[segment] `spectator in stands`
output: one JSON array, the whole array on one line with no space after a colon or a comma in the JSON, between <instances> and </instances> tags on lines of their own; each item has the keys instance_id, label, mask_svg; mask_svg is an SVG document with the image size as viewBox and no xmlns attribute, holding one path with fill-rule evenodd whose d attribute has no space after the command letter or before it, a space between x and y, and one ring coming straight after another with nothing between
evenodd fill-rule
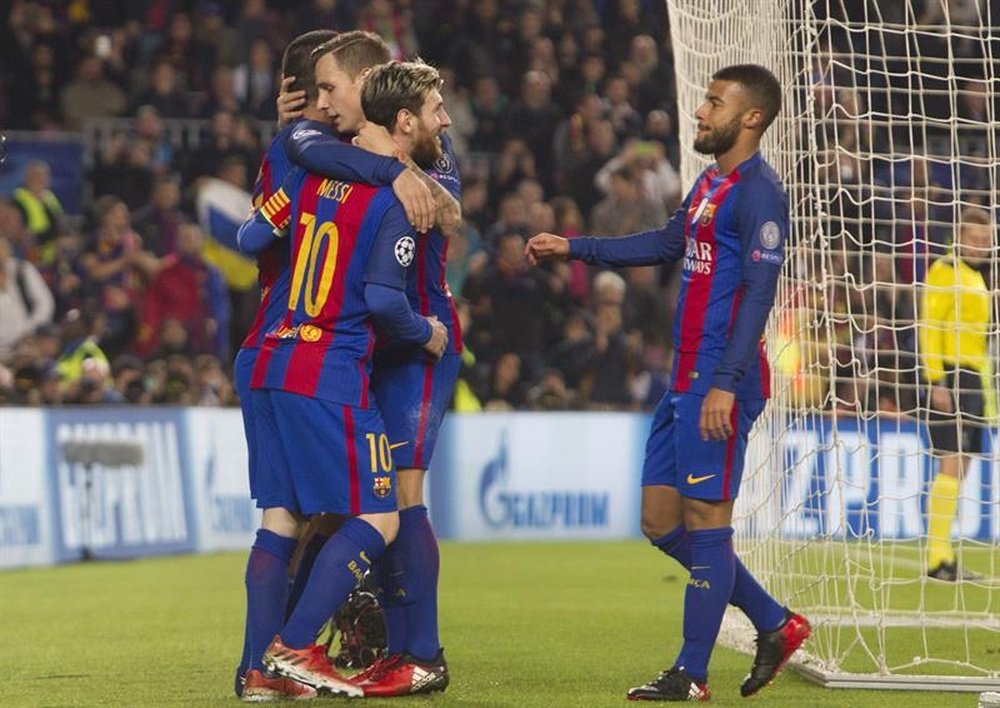
<instances>
[{"instance_id":1,"label":"spectator in stands","mask_svg":"<svg viewBox=\"0 0 1000 708\"><path fill-rule=\"evenodd\" d=\"M624 333L622 308L625 300L626 283L622 277L611 271L604 271L594 280L594 355L591 360L584 387L586 398L591 408L631 408L634 402L631 394L632 380L636 372L636 361L637 353L635 344Z\"/></svg>"},{"instance_id":2,"label":"spectator in stands","mask_svg":"<svg viewBox=\"0 0 1000 708\"><path fill-rule=\"evenodd\" d=\"M60 117L59 96L64 83L54 47L45 41L32 45L30 59L30 69L24 72L18 71L13 76L12 94L17 96L18 100L12 102L10 123L13 127L23 129L42 129L54 127L59 123Z\"/></svg>"},{"instance_id":3,"label":"spectator in stands","mask_svg":"<svg viewBox=\"0 0 1000 708\"><path fill-rule=\"evenodd\" d=\"M605 115L611 122L619 143L638 136L642 127L642 118L636 109L631 105L629 97L629 85L621 75L611 76L605 83L602 93L605 108Z\"/></svg>"},{"instance_id":4,"label":"spectator in stands","mask_svg":"<svg viewBox=\"0 0 1000 708\"><path fill-rule=\"evenodd\" d=\"M78 232L70 230L64 232L56 239L51 262L42 266L40 271L56 300L56 316L61 319L69 310L85 306L84 274L80 261L84 246L84 239Z\"/></svg>"},{"instance_id":5,"label":"spectator in stands","mask_svg":"<svg viewBox=\"0 0 1000 708\"><path fill-rule=\"evenodd\" d=\"M496 161L491 182L491 189L494 194L505 194L515 189L524 179L534 179L539 175L536 159L525 141L519 138L505 140L502 150Z\"/></svg>"},{"instance_id":6,"label":"spectator in stands","mask_svg":"<svg viewBox=\"0 0 1000 708\"><path fill-rule=\"evenodd\" d=\"M576 409L579 405L578 393L567 386L561 372L557 369L547 369L538 384L528 390L526 404L531 410L551 411L560 411Z\"/></svg>"},{"instance_id":7,"label":"spectator in stands","mask_svg":"<svg viewBox=\"0 0 1000 708\"><path fill-rule=\"evenodd\" d=\"M231 87L232 95L238 100L242 110L258 118L270 120L276 118L274 97L277 93L276 79L277 73L273 49L265 38L259 37L252 42L249 49L247 61L239 65L231 72L231 76L226 76L225 69L221 71L217 69L213 78L213 93L216 99L214 108L230 108L224 103L220 103L221 97L226 95L226 87Z\"/></svg>"},{"instance_id":8,"label":"spectator in stands","mask_svg":"<svg viewBox=\"0 0 1000 708\"><path fill-rule=\"evenodd\" d=\"M508 107L508 99L501 91L496 78L489 76L480 76L474 80L471 106L476 125L475 130L470 139L470 148L477 151L488 152L499 152L503 143L503 132L506 124Z\"/></svg>"},{"instance_id":9,"label":"spectator in stands","mask_svg":"<svg viewBox=\"0 0 1000 708\"><path fill-rule=\"evenodd\" d=\"M13 252L17 257L29 260L37 265L41 259L34 237L28 230L26 225L23 211L16 206L13 201L5 198L0 198L0 233L8 239Z\"/></svg>"},{"instance_id":10,"label":"spectator in stands","mask_svg":"<svg viewBox=\"0 0 1000 708\"><path fill-rule=\"evenodd\" d=\"M681 201L681 183L679 175L666 158L662 145L657 142L633 140L628 142L616 156L602 167L595 177L596 184L607 196L611 191L610 178L614 171L623 166L629 167L641 186L642 195L662 205L666 212L673 212Z\"/></svg>"},{"instance_id":11,"label":"spectator in stands","mask_svg":"<svg viewBox=\"0 0 1000 708\"><path fill-rule=\"evenodd\" d=\"M43 324L51 322L54 311L54 299L52 294L34 265L13 255L10 242L0 233L0 361L9 353L14 343Z\"/></svg>"},{"instance_id":12,"label":"spectator in stands","mask_svg":"<svg viewBox=\"0 0 1000 708\"><path fill-rule=\"evenodd\" d=\"M156 60L149 74L149 88L139 97L138 106L152 106L160 116L170 119L179 118L185 118L191 116L191 108L181 88L181 79L175 66L167 57Z\"/></svg>"},{"instance_id":13,"label":"spectator in stands","mask_svg":"<svg viewBox=\"0 0 1000 708\"><path fill-rule=\"evenodd\" d=\"M636 107L640 113L647 113L654 110L672 108L676 103L676 96L673 67L662 60L655 38L647 34L641 34L632 38L630 46L629 61L638 68L638 79Z\"/></svg>"},{"instance_id":14,"label":"spectator in stands","mask_svg":"<svg viewBox=\"0 0 1000 708\"><path fill-rule=\"evenodd\" d=\"M141 240L131 227L128 208L123 201L113 196L99 198L95 206L97 226L87 252L81 256L80 264L85 275L85 288L96 297L97 306L107 318L107 330L102 341L113 357L127 349L135 333L135 306L144 282L154 276L159 265L156 257L141 248Z\"/></svg>"},{"instance_id":15,"label":"spectator in stands","mask_svg":"<svg viewBox=\"0 0 1000 708\"><path fill-rule=\"evenodd\" d=\"M557 171L557 185L560 190L565 190L569 173L572 168L572 163L583 159L587 149L586 132L589 125L604 116L605 104L596 93L584 93L579 97L572 112L559 123L554 138L554 155Z\"/></svg>"},{"instance_id":16,"label":"spectator in stands","mask_svg":"<svg viewBox=\"0 0 1000 708\"><path fill-rule=\"evenodd\" d=\"M118 85L104 78L102 61L97 57L89 54L78 60L76 78L65 86L60 93L60 106L63 119L69 129L80 130L87 119L118 116L127 108L127 96Z\"/></svg>"},{"instance_id":17,"label":"spectator in stands","mask_svg":"<svg viewBox=\"0 0 1000 708\"><path fill-rule=\"evenodd\" d=\"M80 404L102 403L113 389L108 359L98 343L94 330L95 322L94 317L85 310L70 310L61 326L63 349L56 363L64 400L69 403Z\"/></svg>"},{"instance_id":18,"label":"spectator in stands","mask_svg":"<svg viewBox=\"0 0 1000 708\"><path fill-rule=\"evenodd\" d=\"M522 407L527 402L528 386L522 376L522 359L517 353L508 351L501 354L494 365L489 388L484 405L484 410L515 410Z\"/></svg>"},{"instance_id":19,"label":"spectator in stands","mask_svg":"<svg viewBox=\"0 0 1000 708\"><path fill-rule=\"evenodd\" d=\"M185 12L175 12L171 17L167 34L162 38L155 51L156 57L167 59L180 74L183 90L204 92L208 89L209 79L216 65L216 51L214 46L204 43L194 36L193 25L190 15Z\"/></svg>"},{"instance_id":20,"label":"spectator in stands","mask_svg":"<svg viewBox=\"0 0 1000 708\"><path fill-rule=\"evenodd\" d=\"M523 197L516 192L507 192L502 198L500 203L498 220L490 225L483 236L483 241L486 249L491 253L495 252L502 236L508 233L514 232L519 233L526 232L530 224L528 220L528 210Z\"/></svg>"},{"instance_id":21,"label":"spectator in stands","mask_svg":"<svg viewBox=\"0 0 1000 708\"><path fill-rule=\"evenodd\" d=\"M507 119L506 135L523 139L534 158L538 176L547 188L551 187L553 175L553 139L560 120L560 113L558 107L551 99L551 81L547 75L538 71L529 71L524 74L521 86L521 98L511 106Z\"/></svg>"},{"instance_id":22,"label":"spectator in stands","mask_svg":"<svg viewBox=\"0 0 1000 708\"><path fill-rule=\"evenodd\" d=\"M237 29L226 22L226 16L221 4L217 2L200 2L196 24L197 40L203 44L215 47L218 65L230 68L235 67L241 60L246 44L240 42L240 34ZM246 15L248 2L243 7L244 16ZM256 32L253 36L259 36Z\"/></svg>"},{"instance_id":23,"label":"spectator in stands","mask_svg":"<svg viewBox=\"0 0 1000 708\"><path fill-rule=\"evenodd\" d=\"M663 146L665 156L672 166L680 165L679 154L679 143L675 133L671 115L664 110L656 109L647 114L643 132L643 139L649 141L655 141Z\"/></svg>"},{"instance_id":24,"label":"spectator in stands","mask_svg":"<svg viewBox=\"0 0 1000 708\"><path fill-rule=\"evenodd\" d=\"M180 210L181 194L179 178L175 175L160 175L154 183L150 202L143 208L134 214L133 222L135 230L141 237L145 248L159 259L175 251L178 240L178 232L182 224L190 219Z\"/></svg>"},{"instance_id":25,"label":"spectator in stands","mask_svg":"<svg viewBox=\"0 0 1000 708\"><path fill-rule=\"evenodd\" d=\"M51 260L52 243L64 225L64 215L62 206L55 194L51 190L51 171L48 164L42 161L31 161L25 168L23 184L13 192L13 203L22 212L25 224L40 252L42 262Z\"/></svg>"},{"instance_id":26,"label":"spectator in stands","mask_svg":"<svg viewBox=\"0 0 1000 708\"><path fill-rule=\"evenodd\" d=\"M477 356L488 362L495 361L503 352L512 352L519 355L518 368L523 367L528 377L539 373L538 365L542 350L543 333L547 325L539 316L539 304L545 302L548 294L545 276L539 269L529 268L523 254L525 239L519 231L510 231L499 237L495 258L480 276L471 276L467 279L463 295L470 301L472 314L475 321L475 337L471 343Z\"/></svg>"},{"instance_id":27,"label":"spectator in stands","mask_svg":"<svg viewBox=\"0 0 1000 708\"><path fill-rule=\"evenodd\" d=\"M236 155L246 162L256 159L256 155L249 155L246 147L238 143L236 139L237 120L234 114L227 111L218 111L211 118L209 135L197 150L189 155L184 173L185 181L190 182L199 176L214 175L223 161L228 157Z\"/></svg>"},{"instance_id":28,"label":"spectator in stands","mask_svg":"<svg viewBox=\"0 0 1000 708\"><path fill-rule=\"evenodd\" d=\"M120 132L110 139L91 175L94 186L95 196L113 195L118 197L131 209L137 209L148 202L154 179L154 170L152 148L146 141L136 140Z\"/></svg>"},{"instance_id":29,"label":"spectator in stands","mask_svg":"<svg viewBox=\"0 0 1000 708\"><path fill-rule=\"evenodd\" d=\"M218 269L204 261L202 254L204 235L197 225L188 223L180 226L177 236L176 251L163 259L155 276L145 292L142 307L142 321L135 350L142 356L149 356L161 346L158 334L164 319L176 319L189 334L192 352L214 354L222 358L228 357L229 311L230 302L226 286Z\"/></svg>"},{"instance_id":30,"label":"spectator in stands","mask_svg":"<svg viewBox=\"0 0 1000 708\"><path fill-rule=\"evenodd\" d=\"M132 140L146 144L151 158L151 164L154 174L159 175L169 171L173 167L175 156L175 148L166 133L165 125L158 111L153 107L144 105L137 109L133 129Z\"/></svg>"},{"instance_id":31,"label":"spectator in stands","mask_svg":"<svg viewBox=\"0 0 1000 708\"><path fill-rule=\"evenodd\" d=\"M632 167L622 165L611 173L608 196L593 209L590 216L590 232L596 235L625 234L654 229L665 224L667 214L663 204L645 196Z\"/></svg>"},{"instance_id":32,"label":"spectator in stands","mask_svg":"<svg viewBox=\"0 0 1000 708\"><path fill-rule=\"evenodd\" d=\"M451 118L452 122L448 130L454 148L460 159L469 152L469 142L476 131L477 125L470 94L467 88L459 85L454 71L446 67L440 67L439 71L442 82L441 92L448 114Z\"/></svg>"},{"instance_id":33,"label":"spectator in stands","mask_svg":"<svg viewBox=\"0 0 1000 708\"><path fill-rule=\"evenodd\" d=\"M586 150L568 163L565 171L567 175L565 189L582 211L589 212L604 196L595 183L595 178L601 167L614 157L616 149L616 140L613 128L610 122L602 119L589 122L586 127Z\"/></svg>"},{"instance_id":34,"label":"spectator in stands","mask_svg":"<svg viewBox=\"0 0 1000 708\"><path fill-rule=\"evenodd\" d=\"M393 2L389 0L371 0L361 4L358 13L356 28L376 33L388 44L393 59L404 61L419 56L420 52L417 37L413 28L413 17L409 2Z\"/></svg>"}]
</instances>

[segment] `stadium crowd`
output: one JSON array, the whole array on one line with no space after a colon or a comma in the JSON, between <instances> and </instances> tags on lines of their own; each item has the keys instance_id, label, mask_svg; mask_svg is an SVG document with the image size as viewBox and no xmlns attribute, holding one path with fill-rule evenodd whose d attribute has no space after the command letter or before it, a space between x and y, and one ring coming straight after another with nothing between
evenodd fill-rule
<instances>
[{"instance_id":1,"label":"stadium crowd","mask_svg":"<svg viewBox=\"0 0 1000 708\"><path fill-rule=\"evenodd\" d=\"M664 5L660 2L591 2L501 3L496 0L421 3L419 14L407 3L318 0L297 3L152 1L148 2L13 2L3 29L4 90L0 95L0 122L18 129L78 131L96 120L127 117L131 126L103 141L88 175L83 219L68 218L50 189L50 166L38 162L26 169L22 187L0 200L0 397L9 404L118 403L233 404L226 372L255 306L256 288L236 289L202 246L207 237L195 216L193 185L210 176L249 191L275 114L281 52L291 37L309 28L368 29L381 33L400 58L418 55L444 70L453 141L462 160L464 224L450 243L448 280L467 324L466 406L494 408L634 407L655 402L663 389L670 315L663 292L670 275L650 269L596 275L578 264L539 271L529 269L522 255L525 238L538 231L611 234L658 226L679 201L673 81ZM204 134L196 147L173 143L166 128L172 119L204 119Z\"/></svg>"},{"instance_id":2,"label":"stadium crowd","mask_svg":"<svg viewBox=\"0 0 1000 708\"><path fill-rule=\"evenodd\" d=\"M74 131L124 118L128 127L103 134L87 172L83 216L68 217L49 188L51 166L35 162L24 172L23 185L0 201L0 401L19 404L104 403L232 404L231 359L252 317L258 295L252 282L235 282L197 218L194 194L205 178L248 191L275 121L281 53L292 36L315 27L375 30L399 58L419 56L441 69L463 181L463 225L449 246L448 281L467 327L462 409L644 408L653 406L664 390L671 359L669 293L678 286L675 268L640 268L600 273L577 262L532 270L522 257L525 239L536 232L611 235L658 227L681 200L674 75L665 4L660 0L446 0L408 1L302 0L298 2L170 0L78 0L68 3L13 0L0 29L0 125L43 132ZM887 141L895 153L928 154L909 132L859 120L866 110L905 115L913 92L872 83L878 76L843 59L852 38L831 33L828 60L813 67L814 109L829 129L816 136L818 153L827 155L831 207L823 230L837 239L833 281L857 284L880 272L885 295L868 304L872 289L840 287L831 296L846 316L834 323L836 363L840 399L853 406L861 394L851 388L888 352L913 352L913 301L906 288L951 237L957 189L974 202L986 170L953 171L942 161L858 160ZM964 116L986 115L982 83L966 46L944 48L974 69L960 74L958 104ZM198 140L179 139L170 126L182 120L201 120ZM963 145L971 155L986 137L968 126ZM931 142L949 122L943 117L920 134ZM895 318L889 328L870 325L868 316ZM930 90L926 112L933 114L940 95ZM931 32L923 56L939 56ZM873 393L872 407L892 407ZM937 80L933 61L924 81Z\"/></svg>"}]
</instances>

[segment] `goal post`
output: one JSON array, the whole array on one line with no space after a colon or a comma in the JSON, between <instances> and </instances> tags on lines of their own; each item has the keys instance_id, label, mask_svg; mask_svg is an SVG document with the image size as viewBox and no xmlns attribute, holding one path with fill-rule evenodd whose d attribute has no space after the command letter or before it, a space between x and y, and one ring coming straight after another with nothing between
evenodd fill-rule
<instances>
[{"instance_id":1,"label":"goal post","mask_svg":"<svg viewBox=\"0 0 1000 708\"><path fill-rule=\"evenodd\" d=\"M1000 16L991 0L667 0L677 86L683 180L690 185L706 161L693 152L694 113L712 73L727 64L750 62L768 66L783 84L784 108L764 139L764 154L783 178L791 201L792 231L776 304L767 332L773 398L754 431L734 520L737 549L745 563L777 599L811 619L815 633L792 662L805 675L828 686L985 691L1000 688L1000 450L996 430L996 380L992 370L983 375L987 430L982 456L973 457L961 487L951 538L961 564L978 576L948 583L926 577L927 497L937 466L920 413L925 390L917 329L928 266L946 253L968 207L980 207L995 226L1000 148ZM753 629L730 607L721 641L752 653ZM1000 283L996 256L981 269L995 299ZM996 313L989 324L990 358L996 359Z\"/></svg>"}]
</instances>

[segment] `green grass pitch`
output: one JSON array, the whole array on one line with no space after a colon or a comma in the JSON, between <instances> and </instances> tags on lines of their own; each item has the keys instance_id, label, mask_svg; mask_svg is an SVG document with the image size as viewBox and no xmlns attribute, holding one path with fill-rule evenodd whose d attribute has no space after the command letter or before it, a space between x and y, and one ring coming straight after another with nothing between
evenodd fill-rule
<instances>
[{"instance_id":1,"label":"green grass pitch","mask_svg":"<svg viewBox=\"0 0 1000 708\"><path fill-rule=\"evenodd\" d=\"M515 544L442 544L441 630L453 677L447 694L365 703L530 708L625 706L625 689L650 678L671 661L679 646L684 578L677 567L640 541L609 543ZM5 674L0 690L0 706L79 706L238 705L231 691L233 671L242 643L244 553L77 565L0 573L0 662ZM836 691L818 688L789 671L755 698L741 699L737 690L751 659L720 647L713 656L710 682L715 706L862 707L976 706L976 694L869 691ZM345 699L320 699L325 704L345 703ZM983 653L997 653L997 646L983 646Z\"/></svg>"}]
</instances>

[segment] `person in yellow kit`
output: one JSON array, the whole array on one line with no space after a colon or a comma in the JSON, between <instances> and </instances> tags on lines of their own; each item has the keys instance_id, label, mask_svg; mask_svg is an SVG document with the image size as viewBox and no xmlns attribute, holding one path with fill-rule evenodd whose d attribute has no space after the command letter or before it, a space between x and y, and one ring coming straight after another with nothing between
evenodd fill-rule
<instances>
[{"instance_id":1,"label":"person in yellow kit","mask_svg":"<svg viewBox=\"0 0 1000 708\"><path fill-rule=\"evenodd\" d=\"M57 197L51 190L51 172L48 164L42 161L32 161L25 168L23 185L15 190L12 196L15 206L22 212L28 229L33 235L40 250L42 264L51 264L55 254L55 240L63 225L63 209Z\"/></svg>"},{"instance_id":2,"label":"person in yellow kit","mask_svg":"<svg viewBox=\"0 0 1000 708\"><path fill-rule=\"evenodd\" d=\"M972 455L981 453L984 428L984 381L989 373L987 336L991 319L991 293L979 268L990 259L993 246L993 228L989 212L977 207L963 209L952 253L935 261L928 272L919 315L919 350L924 378L929 383L925 411L932 452L938 460L938 470L930 488L927 510L928 519L927 572L931 578L952 582L973 577L971 573L960 571L951 540L951 527L957 511L960 486Z\"/></svg>"}]
</instances>

